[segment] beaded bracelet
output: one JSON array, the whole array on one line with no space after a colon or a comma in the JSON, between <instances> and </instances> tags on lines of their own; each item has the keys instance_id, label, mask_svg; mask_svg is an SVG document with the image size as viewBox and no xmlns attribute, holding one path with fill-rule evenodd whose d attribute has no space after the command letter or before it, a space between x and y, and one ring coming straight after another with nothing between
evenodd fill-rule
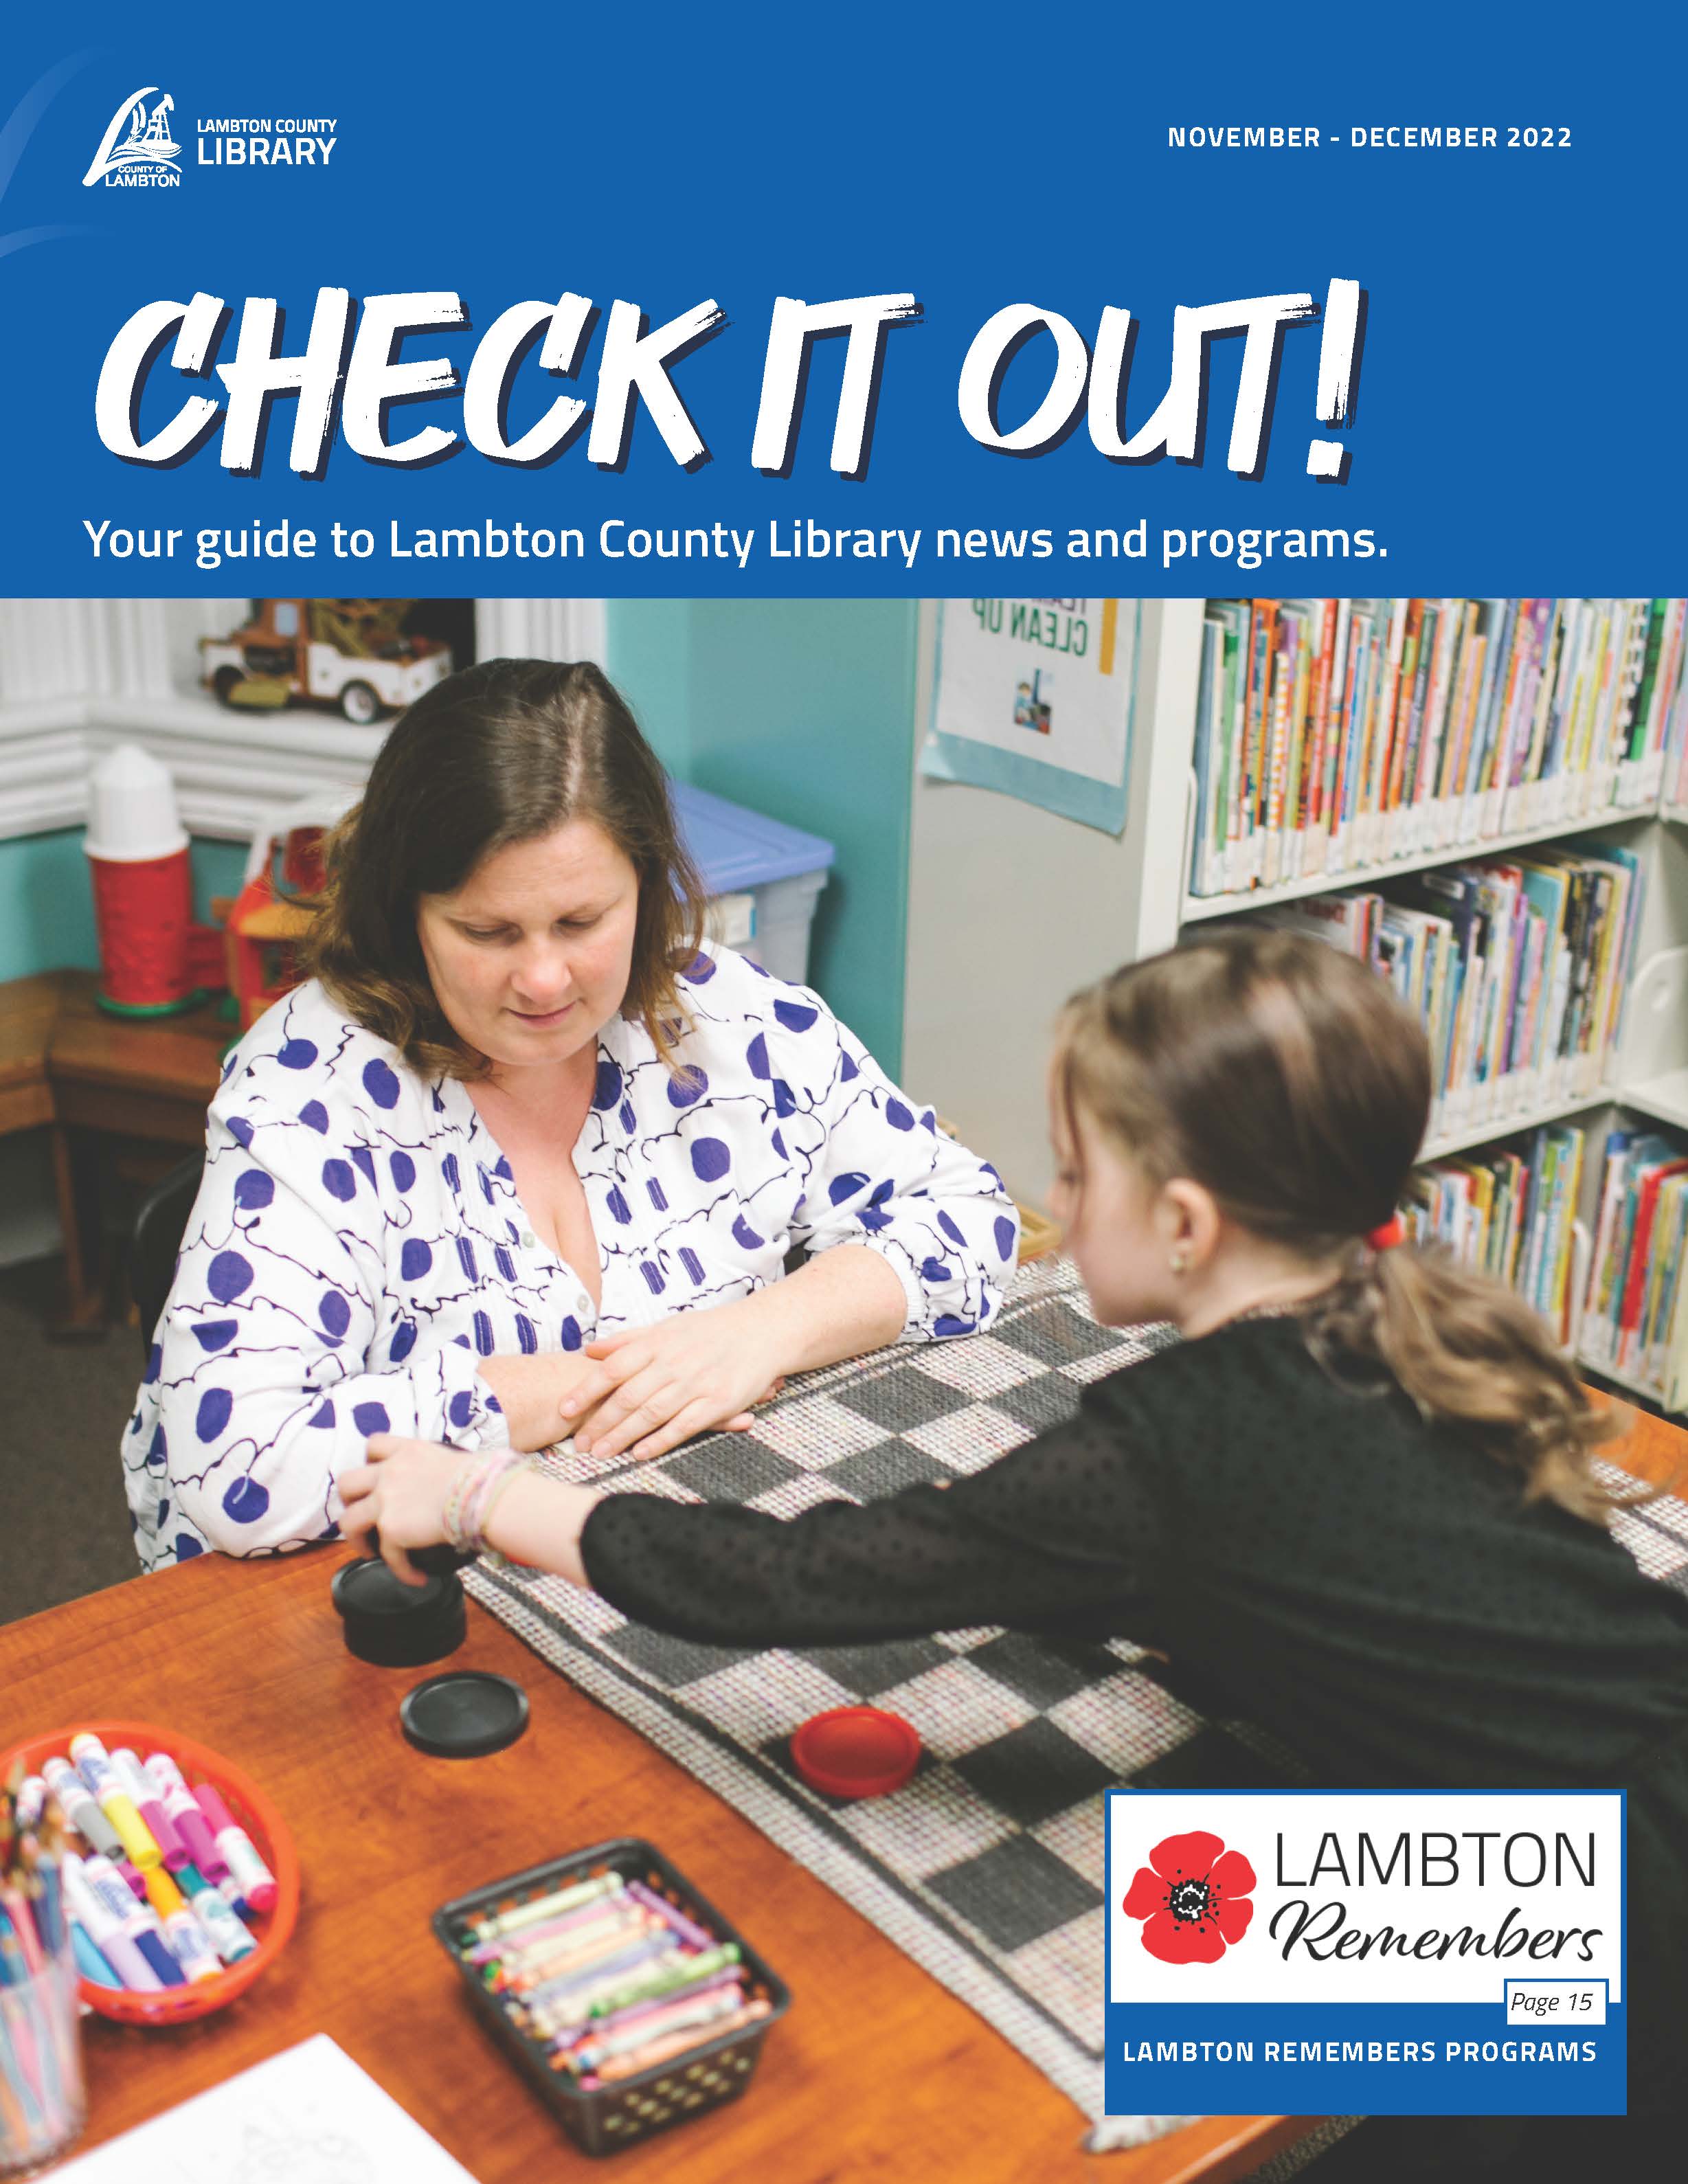
<instances>
[{"instance_id":1,"label":"beaded bracelet","mask_svg":"<svg viewBox=\"0 0 1688 2184\"><path fill-rule=\"evenodd\" d=\"M450 1545L460 1552L479 1555L488 1552L485 1531L497 1502L517 1474L535 1468L530 1458L507 1450L496 1450L471 1457L458 1468L442 1513L442 1528Z\"/></svg>"}]
</instances>

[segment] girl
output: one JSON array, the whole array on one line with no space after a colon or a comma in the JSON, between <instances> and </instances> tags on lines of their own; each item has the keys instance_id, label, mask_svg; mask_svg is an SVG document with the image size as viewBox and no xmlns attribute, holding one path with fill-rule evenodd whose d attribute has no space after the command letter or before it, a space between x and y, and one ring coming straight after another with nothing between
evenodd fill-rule
<instances>
[{"instance_id":1,"label":"girl","mask_svg":"<svg viewBox=\"0 0 1688 2184\"><path fill-rule=\"evenodd\" d=\"M1590 1464L1602 1426L1538 1319L1500 1286L1391 1242L1388 1229L1425 1130L1431 1088L1425 1039L1374 974L1319 942L1245 928L1123 970L1072 1001L1061 1021L1050 1088L1060 1213L1099 1319L1113 1324L1172 1320L1185 1340L1088 1388L1075 1418L944 1490L923 1485L865 1507L827 1502L787 1523L749 1510L592 1492L486 1460L381 1438L344 1487L348 1533L377 1525L388 1558L446 1535L561 1573L660 1630L730 1646L843 1644L985 1624L1126 1635L1169 1653L1228 1710L1276 1730L1332 1786L1624 1786L1629 1790L1632 2110L1684 2099L1677 2014L1688 1954L1688 1597L1645 1578L1604 1526L1608 1499Z\"/></svg>"}]
</instances>

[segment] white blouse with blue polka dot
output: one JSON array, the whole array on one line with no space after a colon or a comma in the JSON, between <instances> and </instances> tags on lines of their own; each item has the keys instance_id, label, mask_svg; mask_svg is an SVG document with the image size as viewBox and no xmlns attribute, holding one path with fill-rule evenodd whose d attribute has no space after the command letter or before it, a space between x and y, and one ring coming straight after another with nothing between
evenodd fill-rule
<instances>
[{"instance_id":1,"label":"white blouse with blue polka dot","mask_svg":"<svg viewBox=\"0 0 1688 2184\"><path fill-rule=\"evenodd\" d=\"M600 1032L594 1100L574 1150L599 1246L602 1305L533 1233L504 1159L461 1081L425 1079L310 983L272 1007L232 1052L209 1113L206 1171L122 1452L142 1565L155 1569L213 1546L238 1554L286 1550L336 1535L337 1474L361 1462L366 1436L387 1430L473 1448L506 1445L505 1423L476 1366L491 1354L578 1349L596 1334L744 1296L782 1275L788 1252L855 1242L883 1252L907 1294L905 1340L965 1335L997 1311L1018 1244L1017 1216L994 1170L938 1134L933 1113L905 1099L813 992L775 980L728 950L700 955L680 983L689 1017L670 1071L641 1025L617 1017Z\"/></svg>"}]
</instances>

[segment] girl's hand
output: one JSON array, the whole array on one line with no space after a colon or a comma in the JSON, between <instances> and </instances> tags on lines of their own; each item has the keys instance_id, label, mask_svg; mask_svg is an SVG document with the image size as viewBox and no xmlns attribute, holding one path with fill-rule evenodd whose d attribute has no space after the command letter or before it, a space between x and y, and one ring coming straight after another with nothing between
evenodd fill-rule
<instances>
[{"instance_id":1,"label":"girl's hand","mask_svg":"<svg viewBox=\"0 0 1688 2184\"><path fill-rule=\"evenodd\" d=\"M476 1460L473 1453L388 1435L376 1435L366 1443L367 1465L343 1474L337 1482L343 1506L341 1524L342 1535L370 1548L370 1534L378 1529L380 1553L395 1575L405 1584L420 1585L427 1580L410 1563L404 1550L427 1546L444 1540L443 1510L457 1474L465 1463Z\"/></svg>"},{"instance_id":2,"label":"girl's hand","mask_svg":"<svg viewBox=\"0 0 1688 2184\"><path fill-rule=\"evenodd\" d=\"M747 1301L675 1315L651 1327L621 1331L588 1345L582 1355L593 1362L594 1374L562 1397L562 1432L571 1433L579 1452L605 1458L629 1453L640 1459L653 1457L711 1428L744 1430L751 1425L750 1407L767 1399L781 1385L784 1361L776 1351L768 1323Z\"/></svg>"}]
</instances>

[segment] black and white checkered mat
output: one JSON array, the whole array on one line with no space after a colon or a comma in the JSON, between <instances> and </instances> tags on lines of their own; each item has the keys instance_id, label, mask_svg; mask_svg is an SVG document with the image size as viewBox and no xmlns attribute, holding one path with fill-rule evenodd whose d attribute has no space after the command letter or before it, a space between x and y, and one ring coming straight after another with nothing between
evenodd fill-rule
<instances>
[{"instance_id":1,"label":"black and white checkered mat","mask_svg":"<svg viewBox=\"0 0 1688 2184\"><path fill-rule=\"evenodd\" d=\"M557 1668L732 1802L995 2026L1100 2126L1103 2122L1100 2036L1103 2017L1103 1790L1130 1780L1224 1779L1228 1739L1175 1697L1134 1645L1061 1645L987 1629L859 1647L744 1652L662 1637L560 1580L481 1568L469 1579L476 1596ZM683 1500L727 1499L788 1517L826 1498L874 1499L909 1485L970 1473L1073 1412L1083 1383L1162 1347L1169 1330L1112 1331L1097 1325L1071 1269L1047 1262L1023 1271L993 1332L949 1344L894 1350L804 1378L761 1414L753 1433L711 1436L654 1463L599 1466L568 1454L547 1459L556 1475ZM926 1750L915 1779L890 1797L848 1804L810 1790L791 1769L788 1736L816 1711L867 1700L914 1724ZM1103 2143L1134 2144L1186 2119L1111 2119ZM1257 1757L1233 1747L1234 1779L1270 1779Z\"/></svg>"},{"instance_id":2,"label":"black and white checkered mat","mask_svg":"<svg viewBox=\"0 0 1688 2184\"><path fill-rule=\"evenodd\" d=\"M1103 1791L1112 1785L1252 1786L1297 1779L1295 1760L1248 1724L1204 1721L1163 1664L1124 1640L1087 1646L981 1629L867 1646L745 1652L660 1636L559 1580L482 1568L468 1579L475 1596L554 1666L726 1798L993 2025L1094 2120L1095 2147L1137 2144L1188 2118L1104 2118L1100 2042L1103 2017ZM1152 1354L1174 1338L1166 1328L1114 1331L1097 1325L1072 1269L1050 1261L1023 1270L994 1330L950 1344L896 1349L804 1378L760 1416L753 1433L710 1436L654 1463L598 1465L568 1454L547 1458L556 1476L682 1500L726 1499L789 1517L827 1497L866 1502L912 1484L971 1472L1073 1412L1084 1383ZM883 1799L841 1803L809 1789L790 1767L788 1736L814 1712L868 1700L912 1722L926 1747L921 1767L905 1789ZM1649 1574L1682 1580L1688 1565L1688 1508L1666 1502L1617 1518L1616 1529Z\"/></svg>"}]
</instances>

